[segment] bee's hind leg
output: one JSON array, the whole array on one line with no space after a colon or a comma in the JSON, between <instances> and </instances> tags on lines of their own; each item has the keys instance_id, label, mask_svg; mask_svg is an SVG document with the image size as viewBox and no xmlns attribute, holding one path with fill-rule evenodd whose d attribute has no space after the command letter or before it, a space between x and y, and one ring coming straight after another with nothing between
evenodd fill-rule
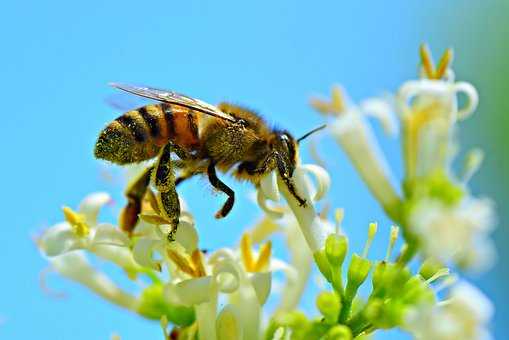
<instances>
[{"instance_id":1,"label":"bee's hind leg","mask_svg":"<svg viewBox=\"0 0 509 340\"><path fill-rule=\"evenodd\" d=\"M175 185L175 177L172 164L171 155L173 147L172 143L168 143L161 150L152 172L152 182L157 190L158 192L156 197L161 216L168 221L172 228L168 236L169 241L174 241L180 215L180 204Z\"/></svg>"},{"instance_id":2,"label":"bee's hind leg","mask_svg":"<svg viewBox=\"0 0 509 340\"><path fill-rule=\"evenodd\" d=\"M153 168L152 165L143 171L127 188L125 194L128 202L121 212L119 225L122 230L130 234L132 233L139 219L138 215L141 213L142 201L150 181L150 175Z\"/></svg>"},{"instance_id":3,"label":"bee's hind leg","mask_svg":"<svg viewBox=\"0 0 509 340\"><path fill-rule=\"evenodd\" d=\"M214 162L211 161L207 169L208 178L213 187L226 194L229 197L222 207L215 215L216 218L222 218L226 216L230 212L233 207L235 198L235 194L233 190L220 180L217 176Z\"/></svg>"}]
</instances>

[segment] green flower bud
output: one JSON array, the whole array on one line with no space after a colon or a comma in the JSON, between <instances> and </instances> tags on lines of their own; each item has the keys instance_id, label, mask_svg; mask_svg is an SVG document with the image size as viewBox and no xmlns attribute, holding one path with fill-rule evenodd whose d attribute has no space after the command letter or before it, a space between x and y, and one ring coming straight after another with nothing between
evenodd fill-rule
<instances>
[{"instance_id":1,"label":"green flower bud","mask_svg":"<svg viewBox=\"0 0 509 340\"><path fill-rule=\"evenodd\" d=\"M332 275L331 268L326 255L325 249L320 249L322 250L316 251L313 255L313 257L318 268L322 274L326 279L328 282L332 282Z\"/></svg>"},{"instance_id":2,"label":"green flower bud","mask_svg":"<svg viewBox=\"0 0 509 340\"><path fill-rule=\"evenodd\" d=\"M403 287L401 296L401 300L406 304L414 305L423 302L435 302L435 296L434 292L431 288L428 283L418 276L413 276L407 281Z\"/></svg>"},{"instance_id":3,"label":"green flower bud","mask_svg":"<svg viewBox=\"0 0 509 340\"><path fill-rule=\"evenodd\" d=\"M194 310L193 308L174 304L167 302L164 296L164 288L162 284L158 283L154 283L143 290L140 297L140 304L137 311L140 315L150 319L160 320L163 315L167 316L167 320L179 326L187 326L193 323L195 319Z\"/></svg>"},{"instance_id":4,"label":"green flower bud","mask_svg":"<svg viewBox=\"0 0 509 340\"><path fill-rule=\"evenodd\" d=\"M333 327L327 332L326 339L331 340L351 340L352 338L352 334L350 328L344 325L337 325Z\"/></svg>"},{"instance_id":5,"label":"green flower bud","mask_svg":"<svg viewBox=\"0 0 509 340\"><path fill-rule=\"evenodd\" d=\"M348 240L345 236L341 236L336 234L330 234L326 240L325 247L325 252L328 261L332 267L341 267L345 258L348 248Z\"/></svg>"},{"instance_id":6,"label":"green flower bud","mask_svg":"<svg viewBox=\"0 0 509 340\"><path fill-rule=\"evenodd\" d=\"M318 296L316 300L316 305L321 314L324 316L326 322L332 324L338 323L337 321L341 307L340 297L334 292L321 292Z\"/></svg>"},{"instance_id":7,"label":"green flower bud","mask_svg":"<svg viewBox=\"0 0 509 340\"><path fill-rule=\"evenodd\" d=\"M377 290L380 286L383 280L385 272L387 266L387 262L383 261L379 261L375 266L372 278L373 291Z\"/></svg>"},{"instance_id":8,"label":"green flower bud","mask_svg":"<svg viewBox=\"0 0 509 340\"><path fill-rule=\"evenodd\" d=\"M347 296L349 290L354 292L354 296L356 291L361 284L365 281L368 275L371 268L371 262L367 259L360 256L354 253L352 256L351 262L348 271Z\"/></svg>"}]
</instances>

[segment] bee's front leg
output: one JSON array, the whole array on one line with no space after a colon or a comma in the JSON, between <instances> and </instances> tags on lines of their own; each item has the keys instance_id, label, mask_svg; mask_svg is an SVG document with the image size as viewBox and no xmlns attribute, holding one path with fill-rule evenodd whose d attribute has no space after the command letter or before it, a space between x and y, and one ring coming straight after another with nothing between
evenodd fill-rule
<instances>
[{"instance_id":1,"label":"bee's front leg","mask_svg":"<svg viewBox=\"0 0 509 340\"><path fill-rule=\"evenodd\" d=\"M139 215L141 211L142 201L148 186L150 182L150 175L153 167L149 167L143 171L127 188L125 194L128 202L126 206L122 209L120 217L120 228L130 234L131 234L135 227L139 219L138 215Z\"/></svg>"},{"instance_id":2,"label":"bee's front leg","mask_svg":"<svg viewBox=\"0 0 509 340\"><path fill-rule=\"evenodd\" d=\"M275 151L274 155L277 165L279 174L287 187L289 191L299 203L299 205L303 207L307 206L307 201L298 194L296 190L295 184L292 178L293 172L293 165L289 164L281 155L281 154Z\"/></svg>"},{"instance_id":3,"label":"bee's front leg","mask_svg":"<svg viewBox=\"0 0 509 340\"><path fill-rule=\"evenodd\" d=\"M168 220L172 227L172 229L168 235L168 240L174 242L180 215L180 205L178 196L175 185L175 177L172 166L171 154L173 146L172 143L167 143L161 150L152 172L152 181L158 192L156 196L161 216L165 219Z\"/></svg>"},{"instance_id":4,"label":"bee's front leg","mask_svg":"<svg viewBox=\"0 0 509 340\"><path fill-rule=\"evenodd\" d=\"M210 183L217 189L229 196L227 200L219 211L215 215L216 218L222 218L226 216L230 212L233 207L234 203L234 198L235 194L233 190L230 188L218 178L216 173L215 166L214 162L211 161L207 169L207 172Z\"/></svg>"}]
</instances>

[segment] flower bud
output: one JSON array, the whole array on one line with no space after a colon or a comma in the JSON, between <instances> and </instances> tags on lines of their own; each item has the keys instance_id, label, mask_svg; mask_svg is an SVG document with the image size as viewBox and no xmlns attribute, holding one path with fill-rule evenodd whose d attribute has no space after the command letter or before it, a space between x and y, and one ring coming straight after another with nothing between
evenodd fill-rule
<instances>
[{"instance_id":1,"label":"flower bud","mask_svg":"<svg viewBox=\"0 0 509 340\"><path fill-rule=\"evenodd\" d=\"M352 257L348 272L347 295L349 290L355 294L358 288L366 279L368 275L371 268L371 262L367 259L360 256L354 253Z\"/></svg>"},{"instance_id":2,"label":"flower bud","mask_svg":"<svg viewBox=\"0 0 509 340\"><path fill-rule=\"evenodd\" d=\"M195 319L194 311L192 307L188 307L172 304L167 302L164 295L164 288L162 284L158 283L154 283L143 290L139 298L140 302L137 311L141 315L147 318L152 319L160 320L164 314L170 322L180 326L187 326L193 323Z\"/></svg>"},{"instance_id":3,"label":"flower bud","mask_svg":"<svg viewBox=\"0 0 509 340\"><path fill-rule=\"evenodd\" d=\"M321 314L324 316L326 322L332 324L338 323L337 321L341 307L340 297L334 292L321 292L318 296L316 301L316 305Z\"/></svg>"},{"instance_id":4,"label":"flower bud","mask_svg":"<svg viewBox=\"0 0 509 340\"><path fill-rule=\"evenodd\" d=\"M352 335L351 331L347 326L343 325L337 325L333 327L327 332L326 339L335 340L350 340L352 339Z\"/></svg>"},{"instance_id":5,"label":"flower bud","mask_svg":"<svg viewBox=\"0 0 509 340\"><path fill-rule=\"evenodd\" d=\"M318 268L327 281L332 282L332 274L330 265L327 259L327 255L326 254L325 249L323 249L316 251L313 255L313 257Z\"/></svg>"},{"instance_id":6,"label":"flower bud","mask_svg":"<svg viewBox=\"0 0 509 340\"><path fill-rule=\"evenodd\" d=\"M348 248L348 240L345 236L341 236L336 234L332 234L327 237L325 245L325 252L328 261L332 267L341 267L345 258Z\"/></svg>"}]
</instances>

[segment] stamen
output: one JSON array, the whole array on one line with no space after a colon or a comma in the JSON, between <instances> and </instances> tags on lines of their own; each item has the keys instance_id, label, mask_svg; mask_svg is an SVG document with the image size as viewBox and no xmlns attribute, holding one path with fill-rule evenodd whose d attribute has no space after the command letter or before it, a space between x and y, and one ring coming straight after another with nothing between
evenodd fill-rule
<instances>
[{"instance_id":1,"label":"stamen","mask_svg":"<svg viewBox=\"0 0 509 340\"><path fill-rule=\"evenodd\" d=\"M452 49L448 48L444 53L441 58L439 62L438 66L435 72L435 79L440 79L446 75L447 70L450 64L452 64L453 57L453 53Z\"/></svg>"},{"instance_id":2,"label":"stamen","mask_svg":"<svg viewBox=\"0 0 509 340\"><path fill-rule=\"evenodd\" d=\"M450 275L450 271L449 268L442 268L439 270L432 276L428 279L426 281L428 284L432 283L437 280L443 277L446 277Z\"/></svg>"},{"instance_id":3,"label":"stamen","mask_svg":"<svg viewBox=\"0 0 509 340\"><path fill-rule=\"evenodd\" d=\"M462 178L465 183L469 181L472 177L479 169L483 161L484 157L484 153L480 148L475 148L468 153L465 159L462 174Z\"/></svg>"},{"instance_id":4,"label":"stamen","mask_svg":"<svg viewBox=\"0 0 509 340\"><path fill-rule=\"evenodd\" d=\"M436 287L435 288L435 292L438 293L443 290L453 285L458 281L458 277L454 275L450 275L446 277L445 278L441 284Z\"/></svg>"},{"instance_id":5,"label":"stamen","mask_svg":"<svg viewBox=\"0 0 509 340\"><path fill-rule=\"evenodd\" d=\"M425 74L428 79L433 79L435 74L435 67L433 61L433 59L431 53L427 44L422 44L420 47L420 54L422 66Z\"/></svg>"},{"instance_id":6,"label":"stamen","mask_svg":"<svg viewBox=\"0 0 509 340\"><path fill-rule=\"evenodd\" d=\"M188 259L187 259L177 252L171 249L167 249L167 253L169 257L181 271L193 277L196 277L196 273L194 269L191 265Z\"/></svg>"},{"instance_id":7,"label":"stamen","mask_svg":"<svg viewBox=\"0 0 509 340\"><path fill-rule=\"evenodd\" d=\"M196 276L198 277L202 277L206 276L205 265L204 267L203 260L203 256L202 252L198 249L197 249L192 253L191 258L191 260L193 264L195 271Z\"/></svg>"},{"instance_id":8,"label":"stamen","mask_svg":"<svg viewBox=\"0 0 509 340\"><path fill-rule=\"evenodd\" d=\"M342 224L344 217L344 209L342 208L337 208L335 211L335 216L334 214L335 220L335 226L336 228L335 233L339 235L340 234L342 233Z\"/></svg>"},{"instance_id":9,"label":"stamen","mask_svg":"<svg viewBox=\"0 0 509 340\"><path fill-rule=\"evenodd\" d=\"M144 221L150 224L158 225L169 224L169 221L168 221L160 216L155 214L140 214L139 217Z\"/></svg>"},{"instance_id":10,"label":"stamen","mask_svg":"<svg viewBox=\"0 0 509 340\"><path fill-rule=\"evenodd\" d=\"M253 272L259 272L268 268L270 261L272 250L272 245L271 241L269 241L262 246L261 246L259 255L253 269Z\"/></svg>"},{"instance_id":11,"label":"stamen","mask_svg":"<svg viewBox=\"0 0 509 340\"><path fill-rule=\"evenodd\" d=\"M368 232L368 236L362 255L363 258L366 258L368 254L370 248L375 235L376 235L377 229L377 223L370 223L369 225Z\"/></svg>"},{"instance_id":12,"label":"stamen","mask_svg":"<svg viewBox=\"0 0 509 340\"><path fill-rule=\"evenodd\" d=\"M85 220L84 216L76 212L70 208L65 205L62 209L64 214L65 220L71 225L72 229L77 236L81 237L85 237L90 233L90 229Z\"/></svg>"},{"instance_id":13,"label":"stamen","mask_svg":"<svg viewBox=\"0 0 509 340\"><path fill-rule=\"evenodd\" d=\"M391 226L390 237L389 241L389 245L387 249L386 257L385 258L385 262L389 262L389 259L391 255L396 241L397 241L399 234L399 228L396 226Z\"/></svg>"},{"instance_id":14,"label":"stamen","mask_svg":"<svg viewBox=\"0 0 509 340\"><path fill-rule=\"evenodd\" d=\"M345 111L346 107L343 92L340 86L336 85L332 87L331 94L331 106L334 111L338 113Z\"/></svg>"},{"instance_id":15,"label":"stamen","mask_svg":"<svg viewBox=\"0 0 509 340\"><path fill-rule=\"evenodd\" d=\"M345 111L346 107L343 93L340 87L336 85L337 86L333 86L331 93L331 102L322 99L316 98L310 98L310 104L319 112L328 115L338 115Z\"/></svg>"},{"instance_id":16,"label":"stamen","mask_svg":"<svg viewBox=\"0 0 509 340\"><path fill-rule=\"evenodd\" d=\"M240 245L241 255L244 266L248 272L254 271L253 270L255 264L252 251L252 244L251 239L248 233L244 233L241 240Z\"/></svg>"},{"instance_id":17,"label":"stamen","mask_svg":"<svg viewBox=\"0 0 509 340\"><path fill-rule=\"evenodd\" d=\"M164 314L163 314L160 319L160 325L163 332L164 338L165 339L170 339L170 335L168 333L168 329L167 331L168 325L169 323L166 315Z\"/></svg>"}]
</instances>

